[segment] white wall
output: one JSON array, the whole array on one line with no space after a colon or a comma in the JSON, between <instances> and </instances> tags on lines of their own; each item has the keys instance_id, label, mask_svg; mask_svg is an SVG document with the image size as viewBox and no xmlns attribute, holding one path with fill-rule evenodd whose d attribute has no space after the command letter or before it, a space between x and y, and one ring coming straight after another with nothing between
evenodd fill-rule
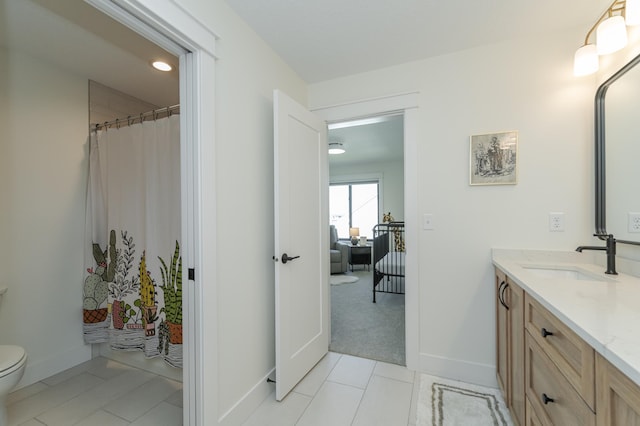
<instances>
[{"instance_id":1,"label":"white wall","mask_svg":"<svg viewBox=\"0 0 640 426\"><path fill-rule=\"evenodd\" d=\"M5 286L9 288L0 306L0 344L17 344L25 348L30 358L21 385L29 384L89 359L91 355L90 347L83 344L81 289L83 277L84 217L86 182L86 149L88 114L87 99L87 80L23 55L0 48L0 201L0 271L0 287Z\"/></svg>"},{"instance_id":2,"label":"white wall","mask_svg":"<svg viewBox=\"0 0 640 426\"><path fill-rule=\"evenodd\" d=\"M220 424L240 424L243 416L249 414L265 396L266 378L275 366L274 291L274 269L272 258L274 245L273 160L273 89L279 88L301 103L306 104L306 84L221 0L206 2L195 0L181 0L177 2L218 34L216 76L216 151L217 161L215 165L217 185L209 188L204 181L204 190L216 192L218 241L217 306L209 306L204 301L204 334L207 339L207 318L217 314L217 379L208 376L205 381L218 387L206 390L208 395L215 395L215 400L205 400L207 414L218 411ZM205 424L214 424L214 419L208 419Z\"/></svg>"},{"instance_id":3,"label":"white wall","mask_svg":"<svg viewBox=\"0 0 640 426\"><path fill-rule=\"evenodd\" d=\"M420 367L424 371L487 384L495 383L494 295L491 259L491 247L513 247L573 250L577 245L591 242L593 226L593 112L594 78L578 79L572 76L573 54L581 36L579 30L532 40L518 40L474 49L311 85L309 92L309 107L314 108L397 93L420 91L418 157L406 161L417 161L418 176L406 176L405 182L416 179L419 190L418 212L405 212L406 218L419 217L424 213L433 213L435 231L419 231ZM519 130L519 183L514 186L469 186L469 135L506 130ZM548 232L548 212L565 212L566 232L554 233Z\"/></svg>"},{"instance_id":4,"label":"white wall","mask_svg":"<svg viewBox=\"0 0 640 426\"><path fill-rule=\"evenodd\" d=\"M404 220L404 170L402 161L388 161L381 162L343 166L330 166L330 183L355 181L362 178L367 178L375 175L381 179L380 187L382 202L379 221L382 222L382 215L386 212L391 212L395 220L400 221ZM371 238L371 233L362 235L367 235Z\"/></svg>"}]
</instances>

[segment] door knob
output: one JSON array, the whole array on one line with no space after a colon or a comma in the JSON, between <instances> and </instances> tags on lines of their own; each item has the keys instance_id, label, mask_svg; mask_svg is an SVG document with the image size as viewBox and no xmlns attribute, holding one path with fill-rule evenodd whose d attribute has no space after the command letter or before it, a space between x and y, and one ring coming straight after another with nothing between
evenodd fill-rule
<instances>
[{"instance_id":1,"label":"door knob","mask_svg":"<svg viewBox=\"0 0 640 426\"><path fill-rule=\"evenodd\" d=\"M283 253L281 257L281 260L283 264L285 264L289 261L294 260L300 257L301 256L288 256L287 253Z\"/></svg>"}]
</instances>

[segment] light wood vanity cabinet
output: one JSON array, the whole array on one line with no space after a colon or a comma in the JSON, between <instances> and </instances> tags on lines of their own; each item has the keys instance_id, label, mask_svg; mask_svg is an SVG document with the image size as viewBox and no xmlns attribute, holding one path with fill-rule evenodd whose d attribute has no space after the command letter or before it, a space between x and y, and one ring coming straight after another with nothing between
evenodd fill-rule
<instances>
[{"instance_id":1,"label":"light wood vanity cabinet","mask_svg":"<svg viewBox=\"0 0 640 426\"><path fill-rule=\"evenodd\" d=\"M583 400L578 391L574 388L555 362L551 359L542 347L536 341L528 331L526 337L525 370L526 396L529 406L543 425L565 425L596 426L595 414Z\"/></svg>"},{"instance_id":2,"label":"light wood vanity cabinet","mask_svg":"<svg viewBox=\"0 0 640 426\"><path fill-rule=\"evenodd\" d=\"M524 425L525 415L524 370L524 336L523 332L524 326L523 321L524 293L521 288L509 280L507 276L500 270L496 270L496 295L497 299L496 308L497 326L496 330L497 338L497 379L503 393L505 401L511 412L512 418L516 426Z\"/></svg>"},{"instance_id":3,"label":"light wood vanity cabinet","mask_svg":"<svg viewBox=\"0 0 640 426\"><path fill-rule=\"evenodd\" d=\"M525 298L525 327L532 340L536 342L540 350L551 360L592 411L595 411L595 396L594 377L595 371L594 350L576 334L563 323L531 297L527 294Z\"/></svg>"},{"instance_id":4,"label":"light wood vanity cabinet","mask_svg":"<svg viewBox=\"0 0 640 426\"><path fill-rule=\"evenodd\" d=\"M640 426L640 387L633 382L601 356L597 354L596 359L596 364L597 426Z\"/></svg>"},{"instance_id":5,"label":"light wood vanity cabinet","mask_svg":"<svg viewBox=\"0 0 640 426\"><path fill-rule=\"evenodd\" d=\"M496 290L497 378L515 425L531 426L640 426L640 388L599 354L566 325L517 285L500 269L496 268Z\"/></svg>"}]
</instances>

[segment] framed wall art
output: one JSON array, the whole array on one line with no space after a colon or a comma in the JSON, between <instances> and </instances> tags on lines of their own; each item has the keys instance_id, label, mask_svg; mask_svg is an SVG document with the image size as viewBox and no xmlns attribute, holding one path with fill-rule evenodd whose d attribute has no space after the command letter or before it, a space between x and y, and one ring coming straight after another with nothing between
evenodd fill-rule
<instances>
[{"instance_id":1,"label":"framed wall art","mask_svg":"<svg viewBox=\"0 0 640 426\"><path fill-rule=\"evenodd\" d=\"M470 185L510 185L517 184L517 178L518 174L517 165L518 131L508 131L506 132L501 132L478 135L472 135L470 138Z\"/></svg>"}]
</instances>

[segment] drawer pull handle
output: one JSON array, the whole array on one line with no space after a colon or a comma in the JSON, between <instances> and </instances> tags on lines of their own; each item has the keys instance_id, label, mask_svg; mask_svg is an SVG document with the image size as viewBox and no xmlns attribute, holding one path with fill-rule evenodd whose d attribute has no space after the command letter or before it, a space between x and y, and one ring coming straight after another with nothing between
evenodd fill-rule
<instances>
[{"instance_id":1,"label":"drawer pull handle","mask_svg":"<svg viewBox=\"0 0 640 426\"><path fill-rule=\"evenodd\" d=\"M554 334L554 333L549 331L545 328L542 328L541 330L541 334L543 338L546 338L548 336L553 336Z\"/></svg>"},{"instance_id":2,"label":"drawer pull handle","mask_svg":"<svg viewBox=\"0 0 640 426\"><path fill-rule=\"evenodd\" d=\"M545 405L547 405L549 403L554 403L555 401L554 399L549 397L544 393L542 395L542 400Z\"/></svg>"}]
</instances>

